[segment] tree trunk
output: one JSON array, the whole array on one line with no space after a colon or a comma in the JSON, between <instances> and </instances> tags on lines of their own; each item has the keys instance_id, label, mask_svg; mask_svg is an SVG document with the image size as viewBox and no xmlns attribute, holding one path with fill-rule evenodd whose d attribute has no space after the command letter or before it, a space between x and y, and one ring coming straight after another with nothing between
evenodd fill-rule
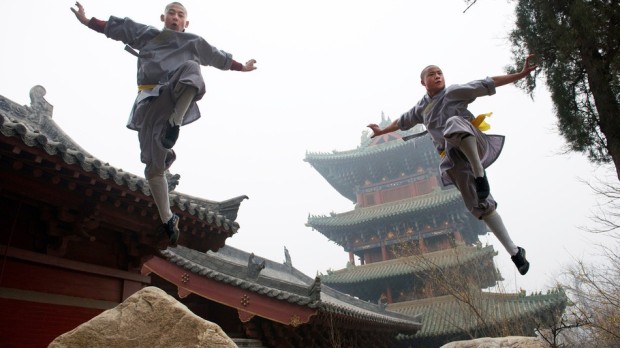
<instances>
[{"instance_id":1,"label":"tree trunk","mask_svg":"<svg viewBox=\"0 0 620 348\"><path fill-rule=\"evenodd\" d=\"M601 59L592 59L588 60L584 59L583 62L585 66L588 77L588 83L593 96L596 108L599 118L599 127L601 131L605 136L607 150L615 166L618 179L620 180L620 107L611 89L611 76L609 72L609 65Z\"/></svg>"},{"instance_id":2,"label":"tree trunk","mask_svg":"<svg viewBox=\"0 0 620 348\"><path fill-rule=\"evenodd\" d=\"M620 182L620 107L611 87L613 85L611 67L611 57L601 55L593 40L583 38L579 40L579 47L581 58L587 74L588 84L594 100L596 110L599 118L598 123L601 132L605 137L606 148L615 166L617 176ZM578 32L589 32L582 29L586 24L575 18L575 25Z\"/></svg>"}]
</instances>

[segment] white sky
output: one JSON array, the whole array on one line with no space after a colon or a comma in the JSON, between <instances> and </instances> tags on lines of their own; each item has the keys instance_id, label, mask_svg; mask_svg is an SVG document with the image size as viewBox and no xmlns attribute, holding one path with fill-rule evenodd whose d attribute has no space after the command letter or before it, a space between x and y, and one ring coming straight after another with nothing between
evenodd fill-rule
<instances>
[{"instance_id":1,"label":"white sky","mask_svg":"<svg viewBox=\"0 0 620 348\"><path fill-rule=\"evenodd\" d=\"M503 68L510 63L510 45L506 38L514 23L512 1L480 1L465 13L463 0L396 1L317 0L213 1L185 0L190 22L188 31L199 34L216 47L231 53L239 63L255 57L259 69L250 73L220 71L211 67L203 68L208 93L199 104L204 118L182 129L175 149L179 158L170 170L182 176L177 191L215 201L248 194L239 211L240 231L227 244L282 263L284 245L289 249L294 266L309 275L345 267L349 255L318 232L305 226L309 214L326 214L351 210L354 204L338 194L304 159L306 152L355 149L367 124L380 122L382 112L393 120L407 110L425 94L419 82L419 71L430 63L442 67L448 85L505 73ZM561 155L564 143L558 134L548 91L541 81L534 101L513 86L500 87L496 96L477 99L469 108L474 114L493 111L491 132L508 136L502 156L487 172L498 209L515 242L526 248L532 265L527 276L519 276L508 255L492 234L480 239L494 245L499 254L496 258L507 291L538 291L552 288L559 273L575 258L590 259L596 238L578 228L589 225L596 197L578 178L589 179L597 169L579 154ZM70 11L73 1L20 0L4 2L0 36L3 47L0 57L0 94L22 104L29 104L29 89L38 84L47 88L46 98L54 107L54 120L77 142L96 157L126 171L142 175L137 134L124 127L135 96L135 58L123 50L124 45L82 26ZM161 27L160 17L166 2L125 0L83 1L87 16L107 20L110 14Z\"/></svg>"}]
</instances>

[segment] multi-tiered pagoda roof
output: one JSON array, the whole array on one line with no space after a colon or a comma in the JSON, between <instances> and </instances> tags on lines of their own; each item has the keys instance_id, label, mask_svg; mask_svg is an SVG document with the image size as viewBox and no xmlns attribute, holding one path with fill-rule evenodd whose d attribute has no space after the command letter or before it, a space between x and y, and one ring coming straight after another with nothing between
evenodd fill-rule
<instances>
[{"instance_id":1,"label":"multi-tiered pagoda roof","mask_svg":"<svg viewBox=\"0 0 620 348\"><path fill-rule=\"evenodd\" d=\"M416 127L411 130L405 131L399 131L372 139L365 132L359 147L354 150L326 152L308 152L304 160L310 164L341 194L353 202L357 201L356 190L370 182L375 183L381 182L385 178L398 178L407 173L415 173L421 170L425 171L424 175L438 175L438 156L428 134L420 128ZM402 137L413 136L409 141L402 141ZM382 125L390 121L384 118Z\"/></svg>"},{"instance_id":2,"label":"multi-tiered pagoda roof","mask_svg":"<svg viewBox=\"0 0 620 348\"><path fill-rule=\"evenodd\" d=\"M462 340L505 332L532 332L553 323L554 317L558 317L569 303L568 297L560 287L544 293L537 293L526 296L525 292L513 294L484 292L472 293L471 306L458 300L453 296L443 296L396 303L387 306L390 310L409 315L415 314L420 316L423 322L422 329L414 335L403 335L399 337L403 346L432 347L440 346L446 342ZM471 312L475 308L478 314Z\"/></svg>"}]
</instances>

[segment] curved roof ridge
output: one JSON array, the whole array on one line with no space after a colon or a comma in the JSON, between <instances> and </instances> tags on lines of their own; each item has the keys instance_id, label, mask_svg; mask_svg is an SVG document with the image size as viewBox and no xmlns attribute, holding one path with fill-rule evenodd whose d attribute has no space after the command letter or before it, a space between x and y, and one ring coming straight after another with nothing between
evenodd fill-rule
<instances>
[{"instance_id":1,"label":"curved roof ridge","mask_svg":"<svg viewBox=\"0 0 620 348\"><path fill-rule=\"evenodd\" d=\"M161 252L170 262L199 275L208 278L273 298L312 308L317 308L354 317L381 323L390 323L398 325L419 328L417 317L385 310L384 306L364 301L343 293L321 284L320 277L308 282L306 281L311 278L291 267L296 272L290 273L294 276L302 275L297 283L276 277L279 273L272 273L270 277L264 273L279 263L256 256L265 261L265 267L255 279L247 275L247 259L244 264L241 257L252 255L240 249L225 246L216 253L209 252L204 253L181 246L173 247ZM284 268L289 266L278 264Z\"/></svg>"},{"instance_id":2,"label":"curved roof ridge","mask_svg":"<svg viewBox=\"0 0 620 348\"><path fill-rule=\"evenodd\" d=\"M349 211L341 213L334 213L329 216L325 215L309 215L307 226L311 226L315 224L344 225L361 224L379 217L397 215L437 206L443 203L460 201L461 193L455 188L435 190L427 194L386 203L366 207L362 207Z\"/></svg>"},{"instance_id":3,"label":"curved roof ridge","mask_svg":"<svg viewBox=\"0 0 620 348\"><path fill-rule=\"evenodd\" d=\"M405 275L426 270L432 267L451 267L460 263L471 261L486 255L490 255L494 256L496 253L491 245L484 247L463 245L453 248L432 252L421 255L415 255L383 261L375 262L363 265L351 266L347 268L330 272L326 275L320 276L325 284L346 284L364 282L369 280L380 279L396 276Z\"/></svg>"},{"instance_id":4,"label":"curved roof ridge","mask_svg":"<svg viewBox=\"0 0 620 348\"><path fill-rule=\"evenodd\" d=\"M355 157L354 158L367 156L389 151L395 148L407 146L413 147L417 147L419 142L425 141L425 137L430 137L425 131L421 131L419 137L406 138L409 132L403 132L403 134L399 134L401 137L397 139L370 146L363 146L353 149L339 151L337 150L332 150L331 152L323 151L313 152L307 151L304 161L307 162L322 160L332 160Z\"/></svg>"},{"instance_id":5,"label":"curved roof ridge","mask_svg":"<svg viewBox=\"0 0 620 348\"><path fill-rule=\"evenodd\" d=\"M472 319L471 315L456 298L451 295L441 296L408 301L388 305L388 309L405 314L415 313L421 315L423 325L421 330L414 336L402 337L409 339L413 338L418 339L426 337L435 337L454 334L476 327L479 323ZM495 318L489 318L490 322L498 320L520 320L527 317L539 316L553 308L566 306L568 299L562 290L551 290L546 295L534 294L526 296L522 293L512 293L500 294L480 291L480 295L488 300L485 310L486 314Z\"/></svg>"}]
</instances>

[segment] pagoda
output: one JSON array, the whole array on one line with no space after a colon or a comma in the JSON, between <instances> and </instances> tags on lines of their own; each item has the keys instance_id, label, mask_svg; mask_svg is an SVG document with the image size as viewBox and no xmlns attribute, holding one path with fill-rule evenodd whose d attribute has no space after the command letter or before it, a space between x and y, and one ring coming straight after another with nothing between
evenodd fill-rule
<instances>
[{"instance_id":1,"label":"pagoda","mask_svg":"<svg viewBox=\"0 0 620 348\"><path fill-rule=\"evenodd\" d=\"M478 237L488 232L486 225L468 212L457 189L453 186L444 187L441 183L439 168L440 159L429 135L421 125L406 131L398 131L371 138L368 130L362 136L361 143L356 149L326 153L307 153L304 160L317 170L332 187L354 204L354 209L343 213L332 213L328 215L310 215L306 225L319 232L342 247L350 255L345 269L329 270L321 277L322 283L341 291L371 302L386 303L391 310L422 317L422 329L413 336L402 337L403 346L432 347L457 339L465 339L479 335L493 335L492 326L528 315L562 311L566 303L566 296L560 290L530 299L525 305L523 294L491 296L481 290L492 287L503 279L492 262L497 253L492 246L482 246ZM456 280L464 284L473 284L476 301L497 304L494 313L503 313L499 317L491 315L471 321L464 314L459 322L459 316L441 309L460 307L449 287L441 283L440 276L447 282ZM392 121L383 114L380 127L386 127ZM534 333L533 323L517 333Z\"/></svg>"}]
</instances>

